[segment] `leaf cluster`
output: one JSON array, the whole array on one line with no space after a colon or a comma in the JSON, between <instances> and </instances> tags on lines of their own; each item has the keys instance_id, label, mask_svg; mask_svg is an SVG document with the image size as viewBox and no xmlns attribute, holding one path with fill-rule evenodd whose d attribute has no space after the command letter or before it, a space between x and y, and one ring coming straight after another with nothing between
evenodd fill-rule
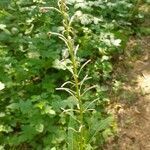
<instances>
[{"instance_id":1,"label":"leaf cluster","mask_svg":"<svg viewBox=\"0 0 150 150\"><path fill-rule=\"evenodd\" d=\"M62 16L56 11L49 10L49 6L57 7L57 0L1 0L0 5L0 93L0 149L15 149L19 150L27 149L60 150L64 149L75 150L79 130L76 115L76 111L65 111L76 108L76 103L73 97L62 91L56 91L56 88L61 86L65 82L72 80L72 75L69 73L72 68L69 55L68 50L63 42L55 36L51 37L48 33L53 32L61 33L64 29L62 25ZM86 89L96 84L96 88L86 93L83 98L83 107L90 109L84 116L85 127L84 134L87 145L86 150L98 149L100 145L104 143L108 136L112 135L116 127L113 117L105 111L105 107L108 102L107 87L103 82L110 81L114 63L119 61L119 56L123 53L126 42L133 26L135 20L139 17L138 12L135 7L137 0L125 0L121 1L117 0L111 1L95 0L97 1L79 0L68 0L67 3L69 10L69 17L73 16L72 27L72 35L75 45L80 45L78 50L77 57L78 66L82 66L90 59L91 61L88 66L84 67L84 71L81 73L80 78L87 80L83 77L87 74L93 78L82 86ZM99 99L92 104L92 99ZM70 90L73 85L69 85Z\"/></svg>"}]
</instances>

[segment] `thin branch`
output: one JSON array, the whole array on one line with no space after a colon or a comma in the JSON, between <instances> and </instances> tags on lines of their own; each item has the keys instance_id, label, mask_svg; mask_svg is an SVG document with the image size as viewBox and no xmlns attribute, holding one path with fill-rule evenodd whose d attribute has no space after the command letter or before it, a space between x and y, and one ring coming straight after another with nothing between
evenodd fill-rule
<instances>
[{"instance_id":1,"label":"thin branch","mask_svg":"<svg viewBox=\"0 0 150 150\"><path fill-rule=\"evenodd\" d=\"M91 60L89 60L85 62L81 67L78 73L78 76L80 74L82 70Z\"/></svg>"},{"instance_id":2,"label":"thin branch","mask_svg":"<svg viewBox=\"0 0 150 150\"><path fill-rule=\"evenodd\" d=\"M74 96L75 92L67 88L56 88L56 90L62 90L63 92L63 90L67 92L73 96L74 98L78 100L76 96L75 95Z\"/></svg>"},{"instance_id":3,"label":"thin branch","mask_svg":"<svg viewBox=\"0 0 150 150\"><path fill-rule=\"evenodd\" d=\"M60 10L54 7L40 7L40 10L41 12L46 11L47 12L49 10L54 10L60 13L61 14L62 14Z\"/></svg>"},{"instance_id":4,"label":"thin branch","mask_svg":"<svg viewBox=\"0 0 150 150\"><path fill-rule=\"evenodd\" d=\"M68 81L66 82L60 86L63 87L68 84L70 84L74 85L76 84L70 81Z\"/></svg>"},{"instance_id":5,"label":"thin branch","mask_svg":"<svg viewBox=\"0 0 150 150\"><path fill-rule=\"evenodd\" d=\"M76 56L77 54L78 48L79 50L79 45L77 45L74 51L74 55Z\"/></svg>"},{"instance_id":6,"label":"thin branch","mask_svg":"<svg viewBox=\"0 0 150 150\"><path fill-rule=\"evenodd\" d=\"M96 88L96 85L95 85L93 86L92 86L86 89L81 95L82 96L87 92L92 89Z\"/></svg>"},{"instance_id":7,"label":"thin branch","mask_svg":"<svg viewBox=\"0 0 150 150\"><path fill-rule=\"evenodd\" d=\"M83 83L88 80L92 78L93 77L88 77L88 75L86 75L80 83L80 90L81 90Z\"/></svg>"},{"instance_id":8,"label":"thin branch","mask_svg":"<svg viewBox=\"0 0 150 150\"><path fill-rule=\"evenodd\" d=\"M60 108L64 111L61 113L66 113L71 111L78 112L80 111L78 110L72 109L68 109Z\"/></svg>"},{"instance_id":9,"label":"thin branch","mask_svg":"<svg viewBox=\"0 0 150 150\"><path fill-rule=\"evenodd\" d=\"M97 101L98 100L100 99L98 98L94 100L85 108L84 112L86 112L86 110L94 110L92 109L88 109L90 105L91 105Z\"/></svg>"}]
</instances>

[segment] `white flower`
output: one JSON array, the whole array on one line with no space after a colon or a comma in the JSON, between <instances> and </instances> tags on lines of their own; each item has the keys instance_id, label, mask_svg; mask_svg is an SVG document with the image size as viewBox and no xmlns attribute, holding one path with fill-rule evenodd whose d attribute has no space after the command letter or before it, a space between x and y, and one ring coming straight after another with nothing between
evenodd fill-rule
<instances>
[{"instance_id":1,"label":"white flower","mask_svg":"<svg viewBox=\"0 0 150 150\"><path fill-rule=\"evenodd\" d=\"M0 83L0 91L4 89L5 87L5 86L1 81Z\"/></svg>"}]
</instances>

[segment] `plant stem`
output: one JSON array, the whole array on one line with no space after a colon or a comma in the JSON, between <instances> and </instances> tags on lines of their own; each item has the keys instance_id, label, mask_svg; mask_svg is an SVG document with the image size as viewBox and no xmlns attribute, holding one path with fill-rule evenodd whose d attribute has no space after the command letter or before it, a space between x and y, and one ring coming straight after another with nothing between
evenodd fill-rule
<instances>
[{"instance_id":1,"label":"plant stem","mask_svg":"<svg viewBox=\"0 0 150 150\"><path fill-rule=\"evenodd\" d=\"M63 24L66 32L66 36L68 47L69 53L71 57L71 60L73 68L73 77L75 84L76 97L78 101L80 114L79 118L80 124L80 141L78 142L79 144L79 150L83 150L84 148L84 141L83 126L84 126L83 123L84 123L83 120L83 109L82 98L80 92L79 85L78 68L78 66L75 54L74 53L75 49L75 45L74 44L73 39L70 34L71 27L70 27L69 23L69 19L68 15L66 11L66 5L65 0L61 0L61 10L63 17Z\"/></svg>"}]
</instances>

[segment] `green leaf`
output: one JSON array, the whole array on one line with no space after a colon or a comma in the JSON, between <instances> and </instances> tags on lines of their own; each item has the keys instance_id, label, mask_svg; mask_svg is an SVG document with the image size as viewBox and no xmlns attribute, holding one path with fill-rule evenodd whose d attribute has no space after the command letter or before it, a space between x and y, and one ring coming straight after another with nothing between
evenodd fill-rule
<instances>
[{"instance_id":1,"label":"green leaf","mask_svg":"<svg viewBox=\"0 0 150 150\"><path fill-rule=\"evenodd\" d=\"M6 125L4 125L0 124L0 132L3 132L8 133L13 131L10 126Z\"/></svg>"},{"instance_id":2,"label":"green leaf","mask_svg":"<svg viewBox=\"0 0 150 150\"><path fill-rule=\"evenodd\" d=\"M0 83L0 91L4 89L5 88L5 84L1 82Z\"/></svg>"},{"instance_id":3,"label":"green leaf","mask_svg":"<svg viewBox=\"0 0 150 150\"><path fill-rule=\"evenodd\" d=\"M91 128L89 132L89 136L87 141L89 142L87 143L91 143L94 137L101 131L108 129L114 121L114 119L111 115L110 117L107 117L107 118L100 121L96 120L98 119L92 120L95 122L92 122L92 124L90 128Z\"/></svg>"},{"instance_id":4,"label":"green leaf","mask_svg":"<svg viewBox=\"0 0 150 150\"><path fill-rule=\"evenodd\" d=\"M44 125L41 123L38 124L34 127L36 127L36 131L40 132L39 133L43 132L44 128Z\"/></svg>"},{"instance_id":5,"label":"green leaf","mask_svg":"<svg viewBox=\"0 0 150 150\"><path fill-rule=\"evenodd\" d=\"M31 33L34 27L34 24L32 24L30 28L26 29L25 33L26 35Z\"/></svg>"},{"instance_id":6,"label":"green leaf","mask_svg":"<svg viewBox=\"0 0 150 150\"><path fill-rule=\"evenodd\" d=\"M4 24L0 24L0 30L2 30L6 33L10 35L11 34L9 30L7 28L6 30L6 25Z\"/></svg>"},{"instance_id":7,"label":"green leaf","mask_svg":"<svg viewBox=\"0 0 150 150\"><path fill-rule=\"evenodd\" d=\"M54 147L49 150L57 150L56 147Z\"/></svg>"},{"instance_id":8,"label":"green leaf","mask_svg":"<svg viewBox=\"0 0 150 150\"><path fill-rule=\"evenodd\" d=\"M55 115L56 113L52 108L51 106L46 105L44 109L44 113L46 114Z\"/></svg>"},{"instance_id":9,"label":"green leaf","mask_svg":"<svg viewBox=\"0 0 150 150\"><path fill-rule=\"evenodd\" d=\"M0 24L0 29L3 30L7 27L6 26L5 24Z\"/></svg>"},{"instance_id":10,"label":"green leaf","mask_svg":"<svg viewBox=\"0 0 150 150\"><path fill-rule=\"evenodd\" d=\"M34 126L29 125L25 125L22 127L22 131L21 134L18 139L20 142L24 142L29 140L33 140L32 139L37 133L37 131L36 131Z\"/></svg>"},{"instance_id":11,"label":"green leaf","mask_svg":"<svg viewBox=\"0 0 150 150\"><path fill-rule=\"evenodd\" d=\"M71 114L72 116L69 117L68 130L68 140L67 138L68 144L68 150L74 150L74 143L75 137L74 139L75 134L74 136L74 132L75 131L71 130L75 128L74 124L75 126L75 122L73 118L71 117L74 116L72 111Z\"/></svg>"},{"instance_id":12,"label":"green leaf","mask_svg":"<svg viewBox=\"0 0 150 150\"><path fill-rule=\"evenodd\" d=\"M2 145L0 145L0 150L5 150L4 146Z\"/></svg>"},{"instance_id":13,"label":"green leaf","mask_svg":"<svg viewBox=\"0 0 150 150\"><path fill-rule=\"evenodd\" d=\"M30 100L24 101L21 100L19 104L20 109L23 114L27 113L31 113L30 112L32 109L32 104Z\"/></svg>"}]
</instances>

